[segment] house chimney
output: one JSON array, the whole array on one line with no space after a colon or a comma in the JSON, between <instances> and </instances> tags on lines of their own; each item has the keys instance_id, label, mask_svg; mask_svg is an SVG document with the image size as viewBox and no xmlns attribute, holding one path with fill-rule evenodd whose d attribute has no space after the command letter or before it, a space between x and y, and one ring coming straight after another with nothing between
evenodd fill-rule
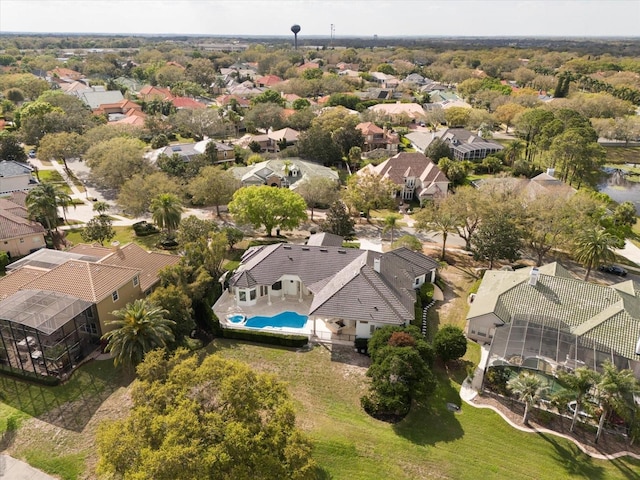
<instances>
[{"instance_id":1,"label":"house chimney","mask_svg":"<svg viewBox=\"0 0 640 480\"><path fill-rule=\"evenodd\" d=\"M118 241L113 241L111 244L112 250L114 251L118 251L120 248L120 242Z\"/></svg>"},{"instance_id":2,"label":"house chimney","mask_svg":"<svg viewBox=\"0 0 640 480\"><path fill-rule=\"evenodd\" d=\"M534 286L536 286L539 276L539 270L536 266L531 269L529 280L529 285Z\"/></svg>"},{"instance_id":3,"label":"house chimney","mask_svg":"<svg viewBox=\"0 0 640 480\"><path fill-rule=\"evenodd\" d=\"M380 263L381 259L379 258L375 258L374 261L373 268L376 272L380 273Z\"/></svg>"}]
</instances>

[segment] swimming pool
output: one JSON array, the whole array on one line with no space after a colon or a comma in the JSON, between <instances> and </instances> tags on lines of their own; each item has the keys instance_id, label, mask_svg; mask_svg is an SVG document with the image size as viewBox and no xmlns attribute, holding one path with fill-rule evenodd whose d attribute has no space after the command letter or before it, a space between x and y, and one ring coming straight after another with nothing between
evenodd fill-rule
<instances>
[{"instance_id":1,"label":"swimming pool","mask_svg":"<svg viewBox=\"0 0 640 480\"><path fill-rule=\"evenodd\" d=\"M227 317L230 322L233 323L241 323L245 321L245 315L239 314L233 314L235 315L230 315Z\"/></svg>"},{"instance_id":2,"label":"swimming pool","mask_svg":"<svg viewBox=\"0 0 640 480\"><path fill-rule=\"evenodd\" d=\"M289 328L303 328L308 320L308 316L299 314L292 311L285 311L271 317L263 316L255 316L247 319L244 325L251 328L263 328L267 327L276 328L280 328L284 327Z\"/></svg>"}]
</instances>

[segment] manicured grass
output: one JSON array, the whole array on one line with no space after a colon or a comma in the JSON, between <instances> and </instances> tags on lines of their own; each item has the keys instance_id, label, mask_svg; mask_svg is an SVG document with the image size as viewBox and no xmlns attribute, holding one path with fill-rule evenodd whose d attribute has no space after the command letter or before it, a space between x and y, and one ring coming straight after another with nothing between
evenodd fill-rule
<instances>
[{"instance_id":1,"label":"manicured grass","mask_svg":"<svg viewBox=\"0 0 640 480\"><path fill-rule=\"evenodd\" d=\"M609 164L638 163L640 163L640 147L630 147L612 146L604 147L606 151L606 162Z\"/></svg>"},{"instance_id":2,"label":"manicured grass","mask_svg":"<svg viewBox=\"0 0 640 480\"><path fill-rule=\"evenodd\" d=\"M148 250L158 250L155 245L161 240L161 235L160 233L142 237L137 237L132 227L128 226L113 226L116 235L110 242L118 241L122 245L132 242L136 243ZM81 243L85 243L82 239L81 234L82 228L75 228L66 231L66 239L75 245Z\"/></svg>"},{"instance_id":3,"label":"manicured grass","mask_svg":"<svg viewBox=\"0 0 640 480\"><path fill-rule=\"evenodd\" d=\"M86 456L82 454L75 454L63 456L52 456L47 452L40 450L29 450L23 453L24 459L32 466L50 474L59 476L62 480L74 480L78 479L85 468L84 462Z\"/></svg>"},{"instance_id":4,"label":"manicured grass","mask_svg":"<svg viewBox=\"0 0 640 480\"><path fill-rule=\"evenodd\" d=\"M38 175L39 178L42 183L53 183L60 187L63 192L69 195L72 195L72 190L66 182L58 171L54 170L39 170Z\"/></svg>"},{"instance_id":5,"label":"manicured grass","mask_svg":"<svg viewBox=\"0 0 640 480\"><path fill-rule=\"evenodd\" d=\"M625 459L610 462L592 460L571 443L550 435L519 432L511 427L494 412L474 408L461 403L458 385L439 370L437 390L427 404L413 408L407 418L395 426L375 420L364 413L359 404L359 398L366 390L366 379L361 370L332 359L332 354L326 347L317 347L309 352L302 353L217 339L211 350L247 363L260 370L273 372L289 383L291 393L297 407L297 420L315 443L314 455L325 477L335 480L348 479L387 479L446 478L463 480L480 478L503 479L570 479L574 478L607 479L637 478L640 461ZM448 401L462 406L461 414L453 414L445 408ZM470 358L479 359L479 349L473 346L468 354Z\"/></svg>"}]
</instances>

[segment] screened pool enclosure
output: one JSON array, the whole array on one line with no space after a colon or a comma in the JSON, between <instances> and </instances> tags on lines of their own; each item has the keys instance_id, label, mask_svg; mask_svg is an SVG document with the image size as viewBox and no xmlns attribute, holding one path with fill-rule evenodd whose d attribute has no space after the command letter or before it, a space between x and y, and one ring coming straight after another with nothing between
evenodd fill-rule
<instances>
[{"instance_id":1,"label":"screened pool enclosure","mask_svg":"<svg viewBox=\"0 0 640 480\"><path fill-rule=\"evenodd\" d=\"M559 371L572 371L581 366L600 371L602 365L607 359L619 369L631 369L637 378L640 378L640 354L636 360L627 358L611 347L604 344L589 336L589 331L580 335L576 330L572 332L569 326L560 320L533 315L514 315L509 323L496 328L491 345L487 367L515 367L519 369L536 370L555 377Z\"/></svg>"},{"instance_id":2,"label":"screened pool enclosure","mask_svg":"<svg viewBox=\"0 0 640 480\"><path fill-rule=\"evenodd\" d=\"M100 335L96 314L93 303L56 292L36 290L21 290L0 302L0 369L18 371L29 374L63 377L76 366L79 361L96 348Z\"/></svg>"}]
</instances>

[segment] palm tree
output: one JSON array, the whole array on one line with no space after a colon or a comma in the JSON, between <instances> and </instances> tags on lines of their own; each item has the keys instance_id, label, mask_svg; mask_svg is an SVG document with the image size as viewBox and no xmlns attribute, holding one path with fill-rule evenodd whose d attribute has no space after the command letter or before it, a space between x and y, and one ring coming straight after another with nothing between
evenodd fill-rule
<instances>
[{"instance_id":1,"label":"palm tree","mask_svg":"<svg viewBox=\"0 0 640 480\"><path fill-rule=\"evenodd\" d=\"M584 281L587 281L593 268L597 267L602 262L611 260L615 257L612 250L619 243L619 239L604 229L599 227L591 228L587 227L578 233L574 242L574 253L575 259L583 264L587 268Z\"/></svg>"},{"instance_id":2,"label":"palm tree","mask_svg":"<svg viewBox=\"0 0 640 480\"><path fill-rule=\"evenodd\" d=\"M153 220L161 229L166 228L169 234L179 226L183 209L180 199L174 194L165 193L158 195L152 199L150 207Z\"/></svg>"},{"instance_id":3,"label":"palm tree","mask_svg":"<svg viewBox=\"0 0 640 480\"><path fill-rule=\"evenodd\" d=\"M175 340L172 328L176 323L164 317L169 313L144 299L139 299L126 305L123 309L112 312L118 319L110 322L105 325L115 328L101 337L108 342L105 350L114 353L114 365L122 364L135 366L141 362L148 351L166 346L167 342Z\"/></svg>"},{"instance_id":4,"label":"palm tree","mask_svg":"<svg viewBox=\"0 0 640 480\"><path fill-rule=\"evenodd\" d=\"M523 418L523 423L528 425L528 415L530 406L534 405L546 392L549 387L545 384L540 376L525 372L521 372L518 377L516 377L508 381L507 386L509 390L518 396L519 400L525 403L525 408Z\"/></svg>"},{"instance_id":5,"label":"palm tree","mask_svg":"<svg viewBox=\"0 0 640 480\"><path fill-rule=\"evenodd\" d=\"M50 183L43 183L29 191L25 200L30 219L39 221L46 228L49 235L53 229L57 227L58 219L58 207L61 206L66 216L66 207L72 203L70 196L65 193L58 187Z\"/></svg>"},{"instance_id":6,"label":"palm tree","mask_svg":"<svg viewBox=\"0 0 640 480\"><path fill-rule=\"evenodd\" d=\"M506 145L503 151L505 160L508 165L513 165L514 161L518 159L522 154L524 152L525 146L524 142L520 140L514 140Z\"/></svg>"},{"instance_id":7,"label":"palm tree","mask_svg":"<svg viewBox=\"0 0 640 480\"><path fill-rule=\"evenodd\" d=\"M383 223L384 221L383 233L386 233L387 231L391 231L391 243L395 242L394 241L394 232L397 227L397 223L402 217L397 214L390 214L384 217Z\"/></svg>"},{"instance_id":8,"label":"palm tree","mask_svg":"<svg viewBox=\"0 0 640 480\"><path fill-rule=\"evenodd\" d=\"M634 404L633 394L638 392L638 384L634 376L633 371L627 369L623 370L619 370L608 360L602 365L603 371L596 385L596 395L602 411L600 417L595 442L597 443L601 435L606 418L614 411L619 411L630 405Z\"/></svg>"},{"instance_id":9,"label":"palm tree","mask_svg":"<svg viewBox=\"0 0 640 480\"><path fill-rule=\"evenodd\" d=\"M566 385L571 394L573 399L576 403L571 426L569 432L573 432L579 413L582 409L583 403L586 396L593 387L598 383L599 377L598 373L586 367L581 367L570 373L562 372L559 376L560 381Z\"/></svg>"},{"instance_id":10,"label":"palm tree","mask_svg":"<svg viewBox=\"0 0 640 480\"><path fill-rule=\"evenodd\" d=\"M105 214L109 210L110 206L107 202L102 201L98 201L93 203L93 211L97 212L100 215Z\"/></svg>"},{"instance_id":11,"label":"palm tree","mask_svg":"<svg viewBox=\"0 0 640 480\"><path fill-rule=\"evenodd\" d=\"M416 224L416 228L421 231L435 231L439 234L441 234L443 239L442 243L441 260L445 260L446 243L448 238L448 234L457 232L457 228L460 224L459 218L441 201L440 202L428 204L415 215Z\"/></svg>"}]
</instances>

